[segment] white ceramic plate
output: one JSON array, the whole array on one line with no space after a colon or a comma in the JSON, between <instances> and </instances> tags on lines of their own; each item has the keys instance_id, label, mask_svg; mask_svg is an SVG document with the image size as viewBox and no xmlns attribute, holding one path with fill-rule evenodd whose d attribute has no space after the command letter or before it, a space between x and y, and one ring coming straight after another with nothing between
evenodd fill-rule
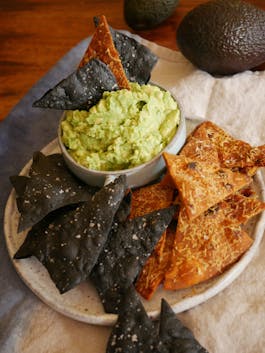
<instances>
[{"instance_id":1,"label":"white ceramic plate","mask_svg":"<svg viewBox=\"0 0 265 353\"><path fill-rule=\"evenodd\" d=\"M39 261L33 257L28 259L14 260L13 256L22 243L26 235L26 232L17 233L19 214L17 210L14 189L10 195L6 206L4 220L4 227L7 246L10 256L17 271L23 280L34 293L44 302L57 311L71 318L88 323L100 325L112 325L115 321L117 316L113 314L106 314L95 289L91 283L83 283L63 295L60 294L50 278L48 273ZM158 316L160 309L161 298L164 297L172 307L175 313L183 312L209 299L221 291L234 281L239 276L249 263L254 255L259 245L263 235L265 220L265 212L253 218L248 226L248 231L254 240L253 244L240 260L224 273L217 277L204 283L185 290L173 291L166 291L160 288L158 290L150 301L143 300L144 305L148 313L152 317ZM254 179L254 186L261 200L265 201L265 191L263 179L261 172L258 172ZM57 140L54 140L41 151L45 154L51 154L59 151ZM187 120L187 128L190 132L199 121L191 121ZM31 165L31 161L29 161L20 173L26 175Z\"/></svg>"}]
</instances>

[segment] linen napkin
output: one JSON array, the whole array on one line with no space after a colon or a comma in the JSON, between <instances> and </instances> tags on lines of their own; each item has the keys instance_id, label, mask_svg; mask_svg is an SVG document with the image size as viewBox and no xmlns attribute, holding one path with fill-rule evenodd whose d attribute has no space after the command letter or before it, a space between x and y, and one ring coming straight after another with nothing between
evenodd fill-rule
<instances>
[{"instance_id":1,"label":"linen napkin","mask_svg":"<svg viewBox=\"0 0 265 353\"><path fill-rule=\"evenodd\" d=\"M181 53L168 49L134 36L158 55L159 60L152 74L151 80L169 89L179 101L186 117L197 117L214 121L237 138L243 139L253 145L265 144L265 72L253 72L249 71L226 77L214 77L196 68L183 57ZM104 353L111 329L107 327L89 325L68 318L54 311L32 294L17 276L6 253L6 249L2 246L0 250L2 258L0 277L1 286L0 293L0 352L5 353L66 353L83 353L87 352ZM241 275L227 288L206 302L178 315L184 324L191 329L198 340L211 353L265 353L265 239L263 239L255 256ZM78 45L61 60L24 98L0 127L0 151L7 154L8 136L1 133L1 129L12 131L12 127L23 133L23 142L13 150L13 156L18 156L19 147L24 146L24 153L17 166L25 162L31 155L33 145L25 147L28 137L22 119L30 115L35 117L32 123L35 135L34 149L41 148L56 135L55 127L60 115L56 113L50 125L51 118L47 112L32 110L31 103L48 89L72 71L79 61L88 43L87 39ZM2 177L12 174L15 168L14 164L5 167ZM46 131L39 140L40 131ZM5 190L4 199L8 196Z\"/></svg>"}]
</instances>

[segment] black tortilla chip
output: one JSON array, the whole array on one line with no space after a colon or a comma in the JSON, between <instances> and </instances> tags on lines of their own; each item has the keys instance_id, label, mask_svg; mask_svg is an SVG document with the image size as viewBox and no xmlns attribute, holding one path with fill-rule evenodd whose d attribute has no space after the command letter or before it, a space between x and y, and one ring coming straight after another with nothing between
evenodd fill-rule
<instances>
[{"instance_id":1,"label":"black tortilla chip","mask_svg":"<svg viewBox=\"0 0 265 353\"><path fill-rule=\"evenodd\" d=\"M106 353L138 353L142 352L147 353L156 352L154 343L157 335L157 331L155 326L151 319L148 316L133 286L126 291L126 294L121 304L118 319L109 338L107 346Z\"/></svg>"},{"instance_id":2,"label":"black tortilla chip","mask_svg":"<svg viewBox=\"0 0 265 353\"><path fill-rule=\"evenodd\" d=\"M125 293L120 306L117 321L112 331L108 341L106 353L168 353L208 353L206 349L201 346L195 338L192 332L187 328L177 319L175 314L166 301L162 298L161 307L161 311L159 320L153 321L149 318L133 286L129 288Z\"/></svg>"},{"instance_id":3,"label":"black tortilla chip","mask_svg":"<svg viewBox=\"0 0 265 353\"><path fill-rule=\"evenodd\" d=\"M23 195L25 191L27 184L29 180L29 177L25 176L16 175L18 176L14 176L10 177L10 179L15 190L17 195Z\"/></svg>"},{"instance_id":4,"label":"black tortilla chip","mask_svg":"<svg viewBox=\"0 0 265 353\"><path fill-rule=\"evenodd\" d=\"M92 59L85 65L74 72L66 78L58 83L57 85L48 91L38 100L33 103L33 107L57 109L62 110L88 110L100 100L104 91L111 91L118 88L115 76L113 74L106 64L97 59Z\"/></svg>"},{"instance_id":5,"label":"black tortilla chip","mask_svg":"<svg viewBox=\"0 0 265 353\"><path fill-rule=\"evenodd\" d=\"M156 55L150 51L150 49L136 41L136 40L118 31L111 29L113 39L115 46L119 53L122 64L127 77L129 81L133 82L137 82L140 84L146 84L150 80L151 72L156 63L158 59Z\"/></svg>"},{"instance_id":6,"label":"black tortilla chip","mask_svg":"<svg viewBox=\"0 0 265 353\"><path fill-rule=\"evenodd\" d=\"M16 191L17 195L17 206L21 215L18 230L21 231L37 223L49 213L54 210L67 205L89 200L95 192L95 188L89 186L82 182L73 175L66 166L61 154L57 154L46 156L39 152L33 154L33 161L29 173L29 177L21 176L14 176L9 178Z\"/></svg>"},{"instance_id":7,"label":"black tortilla chip","mask_svg":"<svg viewBox=\"0 0 265 353\"><path fill-rule=\"evenodd\" d=\"M30 180L30 178L25 176L15 175L17 176L12 176L10 177L10 181L15 190L16 194L18 197L16 198L17 208L20 213L23 213L24 208L23 206L24 200L22 195L24 195L26 188L27 184Z\"/></svg>"},{"instance_id":8,"label":"black tortilla chip","mask_svg":"<svg viewBox=\"0 0 265 353\"><path fill-rule=\"evenodd\" d=\"M119 224L110 234L109 239L92 272L90 277L98 292L105 310L107 313L117 313L121 299L127 289L133 282L163 233L170 222L176 210L176 206L167 208L156 211L143 216L128 220Z\"/></svg>"},{"instance_id":9,"label":"black tortilla chip","mask_svg":"<svg viewBox=\"0 0 265 353\"><path fill-rule=\"evenodd\" d=\"M207 350L201 346L194 336L193 333L178 320L175 314L167 302L162 298L160 318L159 337L157 348L157 353L207 353Z\"/></svg>"},{"instance_id":10,"label":"black tortilla chip","mask_svg":"<svg viewBox=\"0 0 265 353\"><path fill-rule=\"evenodd\" d=\"M153 67L154 67L158 60L157 56L147 47L140 43L134 39L119 31L115 30L109 26L114 44L118 52L126 75L129 81L133 82L137 82L140 84L145 84L149 81ZM97 26L99 22L99 17L94 17L95 26Z\"/></svg>"},{"instance_id":11,"label":"black tortilla chip","mask_svg":"<svg viewBox=\"0 0 265 353\"><path fill-rule=\"evenodd\" d=\"M25 241L14 256L17 259L33 256L37 257L47 269L53 281L61 293L68 291L81 282L87 279L98 258L98 257L104 246L111 228L114 216L124 196L126 185L126 177L120 176L111 183L105 186L99 191L87 202L83 203L74 209L60 209L54 214L50 214L43 220L32 228L29 232Z\"/></svg>"},{"instance_id":12,"label":"black tortilla chip","mask_svg":"<svg viewBox=\"0 0 265 353\"><path fill-rule=\"evenodd\" d=\"M70 205L58 209L51 212L40 221L34 225L29 231L23 243L17 251L14 256L15 259L27 258L32 256L36 256L41 263L45 260L47 249L47 243L49 240L47 237L48 232L47 229L52 228L56 222L56 219L61 219L65 216L66 218L70 212L75 210L80 207L83 203L78 204Z\"/></svg>"},{"instance_id":13,"label":"black tortilla chip","mask_svg":"<svg viewBox=\"0 0 265 353\"><path fill-rule=\"evenodd\" d=\"M120 223L125 222L128 218L130 214L131 210L132 197L132 193L130 190L125 196L121 203L119 208L115 215L113 223L111 228L111 232L117 231L118 228Z\"/></svg>"}]
</instances>

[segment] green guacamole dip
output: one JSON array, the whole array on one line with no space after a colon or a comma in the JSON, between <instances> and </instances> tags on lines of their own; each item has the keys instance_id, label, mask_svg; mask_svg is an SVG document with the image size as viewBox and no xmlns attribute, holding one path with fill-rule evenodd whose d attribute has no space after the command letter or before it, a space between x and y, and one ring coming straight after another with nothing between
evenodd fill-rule
<instances>
[{"instance_id":1,"label":"green guacamole dip","mask_svg":"<svg viewBox=\"0 0 265 353\"><path fill-rule=\"evenodd\" d=\"M178 126L180 117L180 112L177 104L170 93L152 85L140 85L136 83L131 83L131 90L124 89L111 92L105 92L102 99L88 111L67 111L65 120L61 122L62 132L62 140L69 152L76 162L90 169L108 171L121 170L137 166L150 160L158 154L170 141L174 135Z\"/></svg>"}]
</instances>

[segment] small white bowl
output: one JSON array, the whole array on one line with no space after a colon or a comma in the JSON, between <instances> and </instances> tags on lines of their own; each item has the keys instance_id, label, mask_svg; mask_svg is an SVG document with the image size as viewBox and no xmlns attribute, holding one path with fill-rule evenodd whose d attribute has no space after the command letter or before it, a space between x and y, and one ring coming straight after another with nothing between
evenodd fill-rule
<instances>
[{"instance_id":1,"label":"small white bowl","mask_svg":"<svg viewBox=\"0 0 265 353\"><path fill-rule=\"evenodd\" d=\"M175 135L169 143L159 154L149 161L145 163L132 168L114 171L101 171L89 169L79 164L71 157L61 139L62 134L61 129L61 122L65 117L64 113L60 121L58 131L58 137L59 145L65 161L70 170L79 178L89 185L101 187L114 179L121 174L126 174L128 187L138 187L146 184L158 178L165 169L165 164L162 153L166 152L174 154L178 153L184 144L186 137L186 124L185 119L182 113L182 110L178 102L178 106L180 110L180 121Z\"/></svg>"}]
</instances>

